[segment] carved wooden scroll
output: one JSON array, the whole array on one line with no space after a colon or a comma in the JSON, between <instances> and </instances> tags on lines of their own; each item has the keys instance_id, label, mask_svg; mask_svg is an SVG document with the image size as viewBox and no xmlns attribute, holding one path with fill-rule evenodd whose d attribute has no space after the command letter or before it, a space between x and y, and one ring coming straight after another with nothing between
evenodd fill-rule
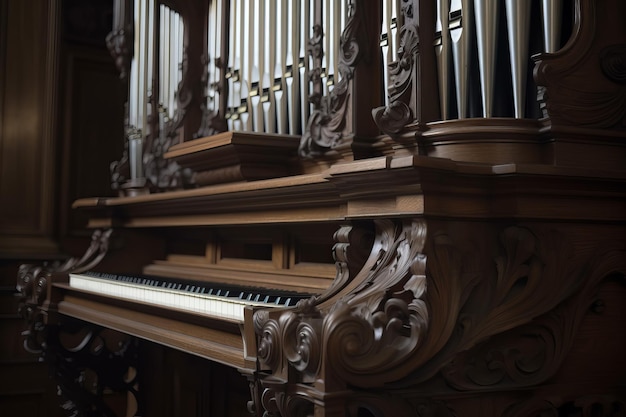
<instances>
[{"instance_id":1,"label":"carved wooden scroll","mask_svg":"<svg viewBox=\"0 0 626 417\"><path fill-rule=\"evenodd\" d=\"M626 13L626 5L618 0L612 0L601 2L594 0L576 0L576 6L579 10L577 14L572 38L568 44L556 53L536 56L535 79L539 87L539 98L544 115L554 126L571 126L589 128L611 129L623 132L626 127L626 30L623 23L623 18Z\"/></svg>"},{"instance_id":2,"label":"carved wooden scroll","mask_svg":"<svg viewBox=\"0 0 626 417\"><path fill-rule=\"evenodd\" d=\"M39 266L35 265L23 265L19 268L17 287L20 296L19 311L27 325L27 330L23 331L25 349L40 356L41 360L48 363L51 375L58 385L58 392L63 408L69 415L94 416L113 416L118 415L103 398L103 393L107 390L132 394L138 406L138 396L136 374L137 361L135 345L132 339L114 334L98 326L72 320L67 317L62 318L57 315L55 301L52 297L51 286L56 279L63 280L69 272L82 272L91 269L101 261L108 252L111 230L93 232L91 244L81 258L71 258L63 263ZM135 406L136 416L142 412Z\"/></svg>"},{"instance_id":3,"label":"carved wooden scroll","mask_svg":"<svg viewBox=\"0 0 626 417\"><path fill-rule=\"evenodd\" d=\"M465 392L489 396L489 392L525 389L541 385L556 375L572 348L582 321L604 304L597 292L613 275L621 287L626 285L626 249L610 242L600 245L602 249L577 258L570 238L555 230L514 225L503 229L466 225L463 233L447 233L443 225L416 220L376 221L376 236L370 256L355 277L335 293L332 304L316 298L299 304L295 309L281 312L260 311L254 314L261 368L271 370L271 376L259 379L261 408L276 416L336 415L360 416L360 410L367 410L376 416L397 415L425 415L427 409L453 416L454 402L432 402L434 391L452 398ZM512 401L496 415L518 415L518 407L526 408ZM570 397L565 396L555 408L568 407Z\"/></svg>"},{"instance_id":4,"label":"carved wooden scroll","mask_svg":"<svg viewBox=\"0 0 626 417\"><path fill-rule=\"evenodd\" d=\"M354 91L355 85L354 80L357 67L361 61L368 61L371 51L369 51L372 36L378 36L371 24L371 14L376 15L369 4L362 0L350 0L348 5L349 15L346 25L341 35L338 61L339 75L339 80L327 96L322 96L319 75L321 71L321 62L323 31L322 26L316 25L309 47L309 53L313 56L316 67L311 71L311 79L313 83L315 93L310 97L315 109L309 118L306 130L302 137L299 150L300 156L304 158L315 158L335 152L345 152L346 148L350 146L354 133L354 128L351 124L354 117L352 113L356 105L352 102L355 98Z\"/></svg>"},{"instance_id":5,"label":"carved wooden scroll","mask_svg":"<svg viewBox=\"0 0 626 417\"><path fill-rule=\"evenodd\" d=\"M401 12L400 21L402 25L399 35L400 39L397 54L397 61L388 63L388 91L389 105L372 109L373 119L382 132L392 137L397 141L406 141L401 139L401 132L408 131L414 131L421 125L434 120L439 112L435 105L437 94L434 51L433 46L435 29L431 15L434 16L434 2L414 0L402 0L400 4Z\"/></svg>"}]
</instances>

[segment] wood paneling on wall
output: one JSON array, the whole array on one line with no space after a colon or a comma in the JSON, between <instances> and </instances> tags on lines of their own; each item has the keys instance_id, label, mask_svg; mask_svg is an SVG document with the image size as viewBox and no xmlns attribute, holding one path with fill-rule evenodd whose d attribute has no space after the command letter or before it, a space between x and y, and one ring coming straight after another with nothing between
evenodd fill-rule
<instances>
[{"instance_id":1,"label":"wood paneling on wall","mask_svg":"<svg viewBox=\"0 0 626 417\"><path fill-rule=\"evenodd\" d=\"M111 194L108 175L110 162L120 158L123 150L123 87L104 41L112 23L112 0L0 0L0 416L53 417L65 415L61 408L55 383L49 376L48 364L39 362L37 354L27 352L23 346L24 321L18 313L15 285L18 266L25 262L39 263L83 252L90 240L77 213L71 210L71 204L77 197Z\"/></svg>"},{"instance_id":2,"label":"wood paneling on wall","mask_svg":"<svg viewBox=\"0 0 626 417\"><path fill-rule=\"evenodd\" d=\"M53 238L56 188L55 179L55 135L57 123L57 61L59 34L58 25L59 1L33 2L10 0L3 2L2 35L2 73L0 85L0 101L2 105L0 115L0 194L2 201L0 209L0 252L3 256L42 257L54 256L58 250Z\"/></svg>"},{"instance_id":3,"label":"wood paneling on wall","mask_svg":"<svg viewBox=\"0 0 626 417\"><path fill-rule=\"evenodd\" d=\"M119 159L123 152L123 86L118 77L118 73L112 59L106 50L80 45L70 45L64 50L62 69L63 102L59 104L63 109L64 117L62 121L61 137L63 152L60 169L62 189L59 204L60 216L59 220L60 236L64 249L68 250L68 240L74 237L89 236L90 232L85 229L86 221L81 213L71 209L73 201L83 196L111 195L113 191L110 186L109 164L113 161ZM81 247L69 252L84 251L84 242L80 242Z\"/></svg>"}]
</instances>

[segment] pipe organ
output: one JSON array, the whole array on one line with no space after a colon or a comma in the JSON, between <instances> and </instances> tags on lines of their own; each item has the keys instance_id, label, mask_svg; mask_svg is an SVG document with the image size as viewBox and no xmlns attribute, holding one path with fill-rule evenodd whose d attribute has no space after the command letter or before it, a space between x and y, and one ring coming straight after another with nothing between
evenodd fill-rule
<instances>
[{"instance_id":1,"label":"pipe organ","mask_svg":"<svg viewBox=\"0 0 626 417\"><path fill-rule=\"evenodd\" d=\"M110 167L117 198L80 198L73 207L86 213L93 238L85 254L54 265L23 265L18 276L28 348L80 369L56 371L71 410L114 415L103 393L122 392L125 415L332 416L539 416L620 415L624 414L626 260L626 164L626 5L620 0L399 0L326 2L319 0L116 0L115 28L107 40L128 91L126 152ZM173 363L167 378L144 377L155 361ZM86 336L74 347L59 342L61 335L79 327ZM93 348L109 329L125 343ZM108 361L83 359L107 351ZM84 383L87 371L97 376L90 386Z\"/></svg>"}]
</instances>

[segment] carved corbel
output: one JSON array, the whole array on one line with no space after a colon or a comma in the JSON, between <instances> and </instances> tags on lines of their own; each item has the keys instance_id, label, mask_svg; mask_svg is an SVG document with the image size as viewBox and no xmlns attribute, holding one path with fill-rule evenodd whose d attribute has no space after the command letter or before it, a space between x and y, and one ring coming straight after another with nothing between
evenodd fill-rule
<instances>
[{"instance_id":1,"label":"carved corbel","mask_svg":"<svg viewBox=\"0 0 626 417\"><path fill-rule=\"evenodd\" d=\"M626 252L617 244L603 244L601 252L576 258L570 241L558 231L512 226L499 230L479 226L474 231L487 246L472 246L466 231L457 245L458 236L441 231L426 233L426 220L376 221L376 237L369 257L358 274L329 298L312 298L287 311L255 313L255 327L259 341L258 359L272 373L271 382L261 379L267 398L309 390L316 406L325 407L323 398L328 392L355 403L370 390L382 390L392 404L411 391L416 398L424 394L432 381L442 381L454 393L517 389L538 386L556 374L571 348L582 319L591 310L600 310L597 289L607 277L617 274L623 278L626 274Z\"/></svg>"},{"instance_id":2,"label":"carved corbel","mask_svg":"<svg viewBox=\"0 0 626 417\"><path fill-rule=\"evenodd\" d=\"M258 358L262 365L272 370L272 379L260 381L270 398L275 398L280 385L271 383L275 378L290 384L310 384L315 387L319 380L324 380L324 390L344 389L356 380L360 386L376 386L390 379L386 372L401 365L405 352L410 351L420 344L428 326L428 314L423 297L426 291L425 274L425 258L422 253L425 237L425 223L421 221L392 222L380 220L377 224L377 231L370 258L366 260L359 274L340 288L333 288L335 302L324 295L300 302L295 308L278 314L262 310L255 313L255 327L258 337ZM284 417L294 414L280 414Z\"/></svg>"}]
</instances>

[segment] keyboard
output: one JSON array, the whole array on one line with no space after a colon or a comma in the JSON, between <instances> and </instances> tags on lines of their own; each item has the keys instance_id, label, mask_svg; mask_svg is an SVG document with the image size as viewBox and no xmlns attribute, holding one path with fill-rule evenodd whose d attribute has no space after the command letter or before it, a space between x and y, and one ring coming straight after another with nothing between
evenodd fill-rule
<instances>
[{"instance_id":1,"label":"keyboard","mask_svg":"<svg viewBox=\"0 0 626 417\"><path fill-rule=\"evenodd\" d=\"M299 300L310 298L310 294L241 286L193 281L188 281L158 277L146 276L132 276L94 272L88 272L79 274L70 273L69 280L69 285L73 288L134 301L175 308L196 313L200 313L239 321L243 321L245 306L273 307L286 307L295 306Z\"/></svg>"}]
</instances>

